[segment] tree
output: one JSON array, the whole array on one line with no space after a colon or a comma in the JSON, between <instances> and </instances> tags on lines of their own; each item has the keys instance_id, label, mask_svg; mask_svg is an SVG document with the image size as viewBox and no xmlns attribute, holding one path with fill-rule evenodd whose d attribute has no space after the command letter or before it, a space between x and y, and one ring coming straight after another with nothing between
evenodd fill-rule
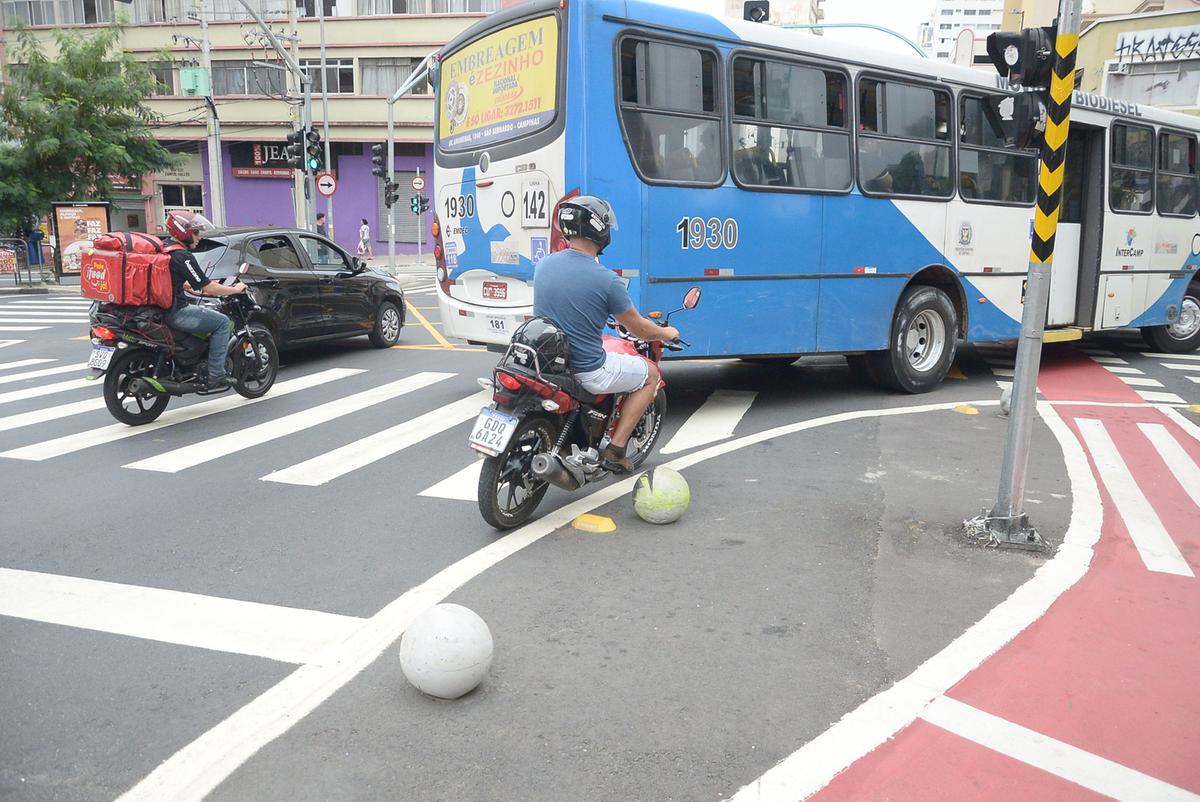
<instances>
[{"instance_id":1,"label":"tree","mask_svg":"<svg viewBox=\"0 0 1200 802\"><path fill-rule=\"evenodd\" d=\"M50 58L29 29L18 31L17 45L9 51L8 80L0 89L0 129L6 133L0 144L0 233L21 230L33 216L49 213L53 201L112 200L112 175L135 179L175 164L175 157L153 138L152 128L159 118L142 101L155 91L155 78L148 66L120 49L121 27L114 24L92 35L80 35L78 30L54 32L55 58Z\"/></svg>"}]
</instances>

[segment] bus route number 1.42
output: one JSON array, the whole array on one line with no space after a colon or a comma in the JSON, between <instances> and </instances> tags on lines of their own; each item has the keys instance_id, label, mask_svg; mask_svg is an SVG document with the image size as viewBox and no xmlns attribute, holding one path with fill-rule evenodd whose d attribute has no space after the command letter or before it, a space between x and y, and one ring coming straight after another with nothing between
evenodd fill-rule
<instances>
[{"instance_id":1,"label":"bus route number 1.42","mask_svg":"<svg viewBox=\"0 0 1200 802\"><path fill-rule=\"evenodd\" d=\"M738 239L738 225L735 218L726 219L693 217L685 216L678 223L675 230L680 234L681 248L685 250L706 248L713 249L732 249L736 247Z\"/></svg>"}]
</instances>

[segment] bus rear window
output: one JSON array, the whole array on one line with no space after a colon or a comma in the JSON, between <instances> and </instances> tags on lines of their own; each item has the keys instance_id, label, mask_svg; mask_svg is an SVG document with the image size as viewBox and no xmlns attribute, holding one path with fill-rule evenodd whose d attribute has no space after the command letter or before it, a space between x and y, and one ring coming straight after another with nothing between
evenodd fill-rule
<instances>
[{"instance_id":1,"label":"bus rear window","mask_svg":"<svg viewBox=\"0 0 1200 802\"><path fill-rule=\"evenodd\" d=\"M545 128L554 121L557 92L558 26L555 16L546 16L499 30L469 44L442 60L438 85L437 138L439 148L444 151L464 151L516 139Z\"/></svg>"}]
</instances>

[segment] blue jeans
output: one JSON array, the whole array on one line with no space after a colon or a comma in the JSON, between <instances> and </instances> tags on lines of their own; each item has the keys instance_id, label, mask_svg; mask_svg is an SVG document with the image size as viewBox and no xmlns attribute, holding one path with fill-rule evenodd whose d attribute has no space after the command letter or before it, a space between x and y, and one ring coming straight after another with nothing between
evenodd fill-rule
<instances>
[{"instance_id":1,"label":"blue jeans","mask_svg":"<svg viewBox=\"0 0 1200 802\"><path fill-rule=\"evenodd\" d=\"M191 304L173 309L167 316L168 325L178 330L193 334L208 336L208 374L212 379L226 374L225 364L230 336L230 318L212 308Z\"/></svg>"}]
</instances>

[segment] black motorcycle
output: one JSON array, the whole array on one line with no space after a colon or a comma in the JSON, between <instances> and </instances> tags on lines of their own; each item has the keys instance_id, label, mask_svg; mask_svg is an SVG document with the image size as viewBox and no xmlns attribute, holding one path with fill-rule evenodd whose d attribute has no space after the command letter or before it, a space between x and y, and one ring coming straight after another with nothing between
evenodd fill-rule
<instances>
[{"instance_id":1,"label":"black motorcycle","mask_svg":"<svg viewBox=\"0 0 1200 802\"><path fill-rule=\"evenodd\" d=\"M189 394L212 395L224 392L226 387L206 389L208 341L202 337L170 328L165 321L165 312L156 308L100 304L91 312L92 356L88 364L104 377L104 396L107 408L118 421L133 426L151 423L163 413L171 397ZM277 347L270 331L254 321L255 313L261 309L252 298L253 289L249 287L245 293L221 297L218 301L221 311L230 317L233 330L226 358L226 371L234 380L233 389L246 399L264 396L275 382L279 366Z\"/></svg>"}]
</instances>

